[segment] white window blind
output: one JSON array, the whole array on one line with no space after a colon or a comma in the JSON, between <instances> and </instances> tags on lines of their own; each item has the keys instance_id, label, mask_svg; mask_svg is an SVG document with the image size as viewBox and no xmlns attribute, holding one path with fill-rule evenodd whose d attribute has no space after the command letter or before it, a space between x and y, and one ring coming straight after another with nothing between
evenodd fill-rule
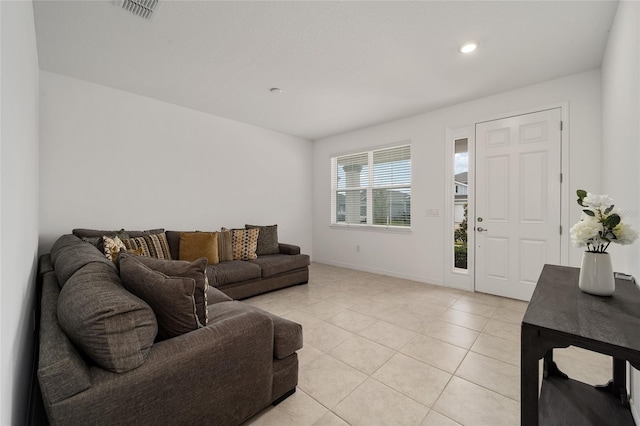
<instances>
[{"instance_id":1,"label":"white window blind","mask_svg":"<svg viewBox=\"0 0 640 426\"><path fill-rule=\"evenodd\" d=\"M354 224L389 227L410 227L411 223L411 145L403 145L331 158L332 178L332 224Z\"/></svg>"}]
</instances>

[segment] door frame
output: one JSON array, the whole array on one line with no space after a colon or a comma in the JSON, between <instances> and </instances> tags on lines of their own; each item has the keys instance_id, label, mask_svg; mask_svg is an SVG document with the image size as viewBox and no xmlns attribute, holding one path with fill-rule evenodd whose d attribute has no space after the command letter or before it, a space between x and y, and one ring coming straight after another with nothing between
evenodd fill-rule
<instances>
[{"instance_id":1,"label":"door frame","mask_svg":"<svg viewBox=\"0 0 640 426\"><path fill-rule=\"evenodd\" d=\"M467 248L468 268L466 274L456 270L453 266L453 203L454 199L453 188L453 144L456 139L467 138L469 146L468 229L474 231L476 226L475 205L475 128L477 124L522 115L553 109L560 108L563 125L561 132L561 167L562 179L560 191L561 196L560 205L560 225L562 229L562 234L560 238L560 265L569 265L570 238L569 209L570 202L573 198L570 193L570 163L569 159L570 147L569 102L560 102L503 113L494 114L475 119L470 123L446 126L445 155L445 171L446 175L445 202L445 229L451 227L451 233L445 231L445 253L451 254L445 258L444 267L444 282L447 287L452 287L475 292L475 232L469 232Z\"/></svg>"}]
</instances>

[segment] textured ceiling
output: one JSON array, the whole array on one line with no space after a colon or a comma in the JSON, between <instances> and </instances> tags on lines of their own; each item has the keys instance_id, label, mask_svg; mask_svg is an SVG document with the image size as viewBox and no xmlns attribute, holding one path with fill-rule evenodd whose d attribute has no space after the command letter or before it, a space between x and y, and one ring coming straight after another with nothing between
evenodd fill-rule
<instances>
[{"instance_id":1,"label":"textured ceiling","mask_svg":"<svg viewBox=\"0 0 640 426\"><path fill-rule=\"evenodd\" d=\"M599 67L617 5L616 1L419 1L355 2L293 1L278 2L212 1L160 1L153 18L148 21L122 11L117 0L71 1L35 0L34 8L40 68L312 140L374 124ZM479 50L465 57L456 48L466 39L479 40ZM268 89L279 86L284 92L274 95Z\"/></svg>"}]
</instances>

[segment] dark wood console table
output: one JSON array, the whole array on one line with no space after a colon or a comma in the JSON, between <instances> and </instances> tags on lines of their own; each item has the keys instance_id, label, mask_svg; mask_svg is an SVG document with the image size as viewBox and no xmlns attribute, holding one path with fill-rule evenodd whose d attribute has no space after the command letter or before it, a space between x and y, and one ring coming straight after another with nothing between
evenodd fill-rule
<instances>
[{"instance_id":1,"label":"dark wood console table","mask_svg":"<svg viewBox=\"0 0 640 426\"><path fill-rule=\"evenodd\" d=\"M579 268L545 265L542 272L522 322L521 339L521 426L582 425L635 425L628 407L626 387L626 361L640 370L640 291L633 282L617 279L615 293L610 297L600 297L583 293L578 287ZM612 379L606 386L594 387L571 379L559 371L553 360L553 349L574 346L612 356ZM538 399L539 361L543 357L545 369L542 388Z\"/></svg>"}]
</instances>

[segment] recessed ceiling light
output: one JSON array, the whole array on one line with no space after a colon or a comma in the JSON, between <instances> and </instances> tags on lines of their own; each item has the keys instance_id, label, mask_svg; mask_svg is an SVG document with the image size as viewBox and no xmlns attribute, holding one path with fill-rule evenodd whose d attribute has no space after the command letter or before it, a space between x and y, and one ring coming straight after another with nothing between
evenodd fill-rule
<instances>
[{"instance_id":1,"label":"recessed ceiling light","mask_svg":"<svg viewBox=\"0 0 640 426\"><path fill-rule=\"evenodd\" d=\"M282 93L282 89L275 87L269 89L271 93L275 94L279 94Z\"/></svg>"},{"instance_id":2,"label":"recessed ceiling light","mask_svg":"<svg viewBox=\"0 0 640 426\"><path fill-rule=\"evenodd\" d=\"M479 44L475 41L469 41L464 43L459 47L459 51L462 53L467 54L472 52L475 51Z\"/></svg>"}]
</instances>

